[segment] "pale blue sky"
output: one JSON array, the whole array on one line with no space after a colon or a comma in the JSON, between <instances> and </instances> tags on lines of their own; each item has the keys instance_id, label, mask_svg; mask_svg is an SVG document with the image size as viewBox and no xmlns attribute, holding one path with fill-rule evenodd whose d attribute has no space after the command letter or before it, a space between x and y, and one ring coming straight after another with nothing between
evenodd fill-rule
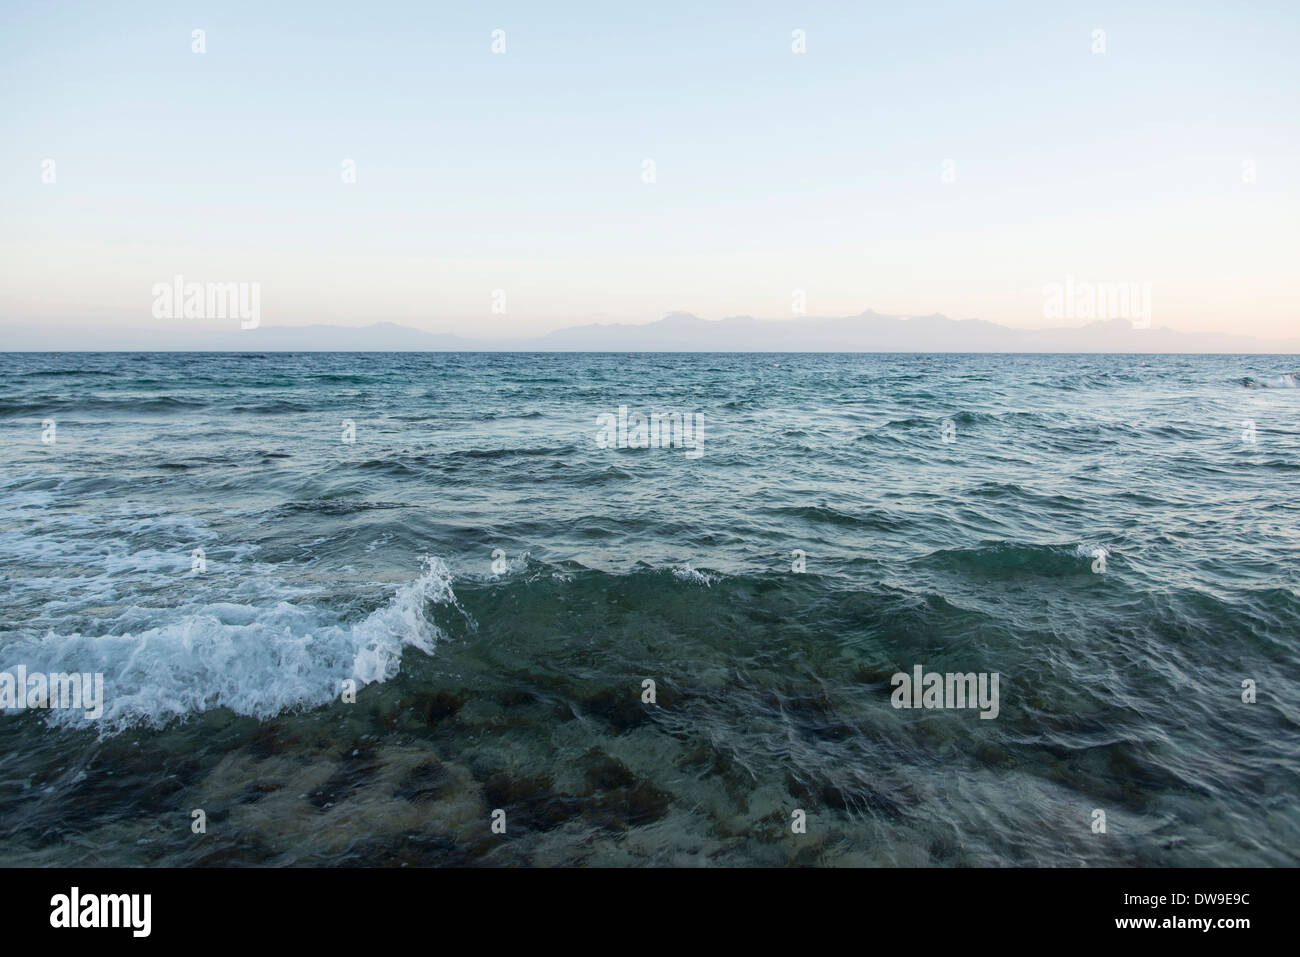
<instances>
[{"instance_id":1,"label":"pale blue sky","mask_svg":"<svg viewBox=\"0 0 1300 957\"><path fill-rule=\"evenodd\" d=\"M264 324L401 322L440 332L520 334L588 321L648 321L677 308L706 316L790 317L793 290L803 290L809 315L945 313L1043 327L1044 284L1066 280L1151 282L1155 325L1282 336L1299 333L1300 3L761 3L550 4L6 2L0 52L0 325L148 326L152 286L180 272L187 280L260 282ZM507 315L490 313L492 290L506 290ZM206 54L191 53L192 29L206 30ZM340 182L343 160L356 160L357 183ZM791 53L792 30L806 31L807 53ZM507 53L491 53L492 30L505 30ZM1092 30L1105 29L1106 53L1092 53ZM43 160L55 160L56 182L41 182ZM655 161L657 182L642 182L643 160ZM1243 182L1243 162L1254 163L1255 182Z\"/></svg>"}]
</instances>

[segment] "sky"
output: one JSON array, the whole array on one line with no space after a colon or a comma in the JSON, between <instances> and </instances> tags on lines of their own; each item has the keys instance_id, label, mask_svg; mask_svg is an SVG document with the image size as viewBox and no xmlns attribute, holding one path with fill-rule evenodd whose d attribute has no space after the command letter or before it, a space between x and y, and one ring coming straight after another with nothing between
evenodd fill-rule
<instances>
[{"instance_id":1,"label":"sky","mask_svg":"<svg viewBox=\"0 0 1300 957\"><path fill-rule=\"evenodd\" d=\"M1081 324L1047 309L1049 286L1127 283L1148 288L1153 326L1276 337L1300 335L1300 6L1297 2L693 3L120 2L58 3L5 0L0 42L0 347L18 347L25 327L98 331L190 321L156 314L155 285L172 281L257 283L263 325L395 323L475 337L528 335L585 322L648 322L680 309L707 318L935 314L1035 328Z\"/></svg>"}]
</instances>

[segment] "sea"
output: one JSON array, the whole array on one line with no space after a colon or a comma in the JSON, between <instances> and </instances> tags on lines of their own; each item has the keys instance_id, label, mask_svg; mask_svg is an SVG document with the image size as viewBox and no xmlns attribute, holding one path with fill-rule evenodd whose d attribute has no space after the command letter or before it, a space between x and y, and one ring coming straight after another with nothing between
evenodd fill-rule
<instances>
[{"instance_id":1,"label":"sea","mask_svg":"<svg viewBox=\"0 0 1300 957\"><path fill-rule=\"evenodd\" d=\"M205 353L5 353L0 356L0 851L7 866L1295 866L1300 863L1300 361L1298 356L842 354Z\"/></svg>"}]
</instances>

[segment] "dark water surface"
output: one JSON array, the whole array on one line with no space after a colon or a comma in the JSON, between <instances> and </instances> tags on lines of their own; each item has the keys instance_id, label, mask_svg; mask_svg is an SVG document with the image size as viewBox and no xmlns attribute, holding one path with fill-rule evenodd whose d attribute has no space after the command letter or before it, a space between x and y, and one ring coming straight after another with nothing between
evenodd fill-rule
<instances>
[{"instance_id":1,"label":"dark water surface","mask_svg":"<svg viewBox=\"0 0 1300 957\"><path fill-rule=\"evenodd\" d=\"M12 710L0 718L0 831L9 864L434 864L1295 865L1300 862L1300 392L1277 378L1300 367L1295 357L1161 356L311 354L0 354L0 670L103 672L105 713ZM890 676L925 670L1000 674L999 712L894 709ZM697 456L685 448L600 448L596 418L620 407L702 416ZM507 835L488 830L495 808L506 810ZM807 834L790 833L793 809L807 812ZM361 685L354 705L339 700L345 679ZM191 833L192 810L206 811L207 834ZM643 680L656 681L657 704L642 703ZM1257 682L1257 703L1242 703L1243 680ZM1092 833L1093 810L1106 812L1107 833Z\"/></svg>"}]
</instances>

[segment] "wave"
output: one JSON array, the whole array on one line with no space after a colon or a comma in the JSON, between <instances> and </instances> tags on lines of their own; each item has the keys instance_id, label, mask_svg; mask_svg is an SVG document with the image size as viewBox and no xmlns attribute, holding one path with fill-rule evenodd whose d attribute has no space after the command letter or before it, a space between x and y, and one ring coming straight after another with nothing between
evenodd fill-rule
<instances>
[{"instance_id":1,"label":"wave","mask_svg":"<svg viewBox=\"0 0 1300 957\"><path fill-rule=\"evenodd\" d=\"M544 447L528 447L493 449L466 449L454 451L447 454L447 459L496 459L514 456L523 457L553 457L558 459L577 451L576 447L571 444L552 448Z\"/></svg>"},{"instance_id":2,"label":"wave","mask_svg":"<svg viewBox=\"0 0 1300 957\"><path fill-rule=\"evenodd\" d=\"M315 499L313 500L289 502L275 508L271 513L277 515L285 515L301 513L313 513L332 516L345 516L367 511L411 508L410 504L394 502L347 499Z\"/></svg>"},{"instance_id":3,"label":"wave","mask_svg":"<svg viewBox=\"0 0 1300 957\"><path fill-rule=\"evenodd\" d=\"M185 609L171 621L136 632L94 635L46 633L43 637L11 644L0 652L4 672L24 664L29 672L101 672L104 676L103 715L97 722L102 736L139 726L159 728L176 719L221 708L264 721L284 711L322 706L338 697L347 678L359 686L396 677L404 650L409 647L431 656L443 633L426 614L430 604L459 608L446 564L440 558L425 556L419 577L397 588L392 598L357 623L344 622L339 612L311 604L295 604L282 600L269 604L218 602ZM52 710L45 713L50 726L87 727L94 723L80 710Z\"/></svg>"},{"instance_id":4,"label":"wave","mask_svg":"<svg viewBox=\"0 0 1300 957\"><path fill-rule=\"evenodd\" d=\"M885 428L928 428L939 429L945 420L950 419L956 426L970 426L989 423L998 423L1016 420L1024 420L1028 422L1044 421L1047 417L1041 413L1020 411L992 412L976 412L964 410L947 415L930 418L917 416L892 420L886 423Z\"/></svg>"},{"instance_id":5,"label":"wave","mask_svg":"<svg viewBox=\"0 0 1300 957\"><path fill-rule=\"evenodd\" d=\"M1248 376L1242 378L1241 385L1250 388L1295 388L1300 387L1300 378L1295 374L1283 374L1281 375L1265 376L1258 378Z\"/></svg>"},{"instance_id":6,"label":"wave","mask_svg":"<svg viewBox=\"0 0 1300 957\"><path fill-rule=\"evenodd\" d=\"M58 377L66 377L89 378L93 377L106 378L118 377L126 373L118 372L120 371L100 370L56 369L16 373L14 378L35 378L44 379Z\"/></svg>"},{"instance_id":7,"label":"wave","mask_svg":"<svg viewBox=\"0 0 1300 957\"><path fill-rule=\"evenodd\" d=\"M231 413L269 414L298 413L314 411L316 407L300 402L285 401L281 400L247 405L235 405L228 408Z\"/></svg>"},{"instance_id":8,"label":"wave","mask_svg":"<svg viewBox=\"0 0 1300 957\"><path fill-rule=\"evenodd\" d=\"M675 579L696 584L701 584L709 587L722 580L722 576L715 572L695 569L689 562L671 568L671 572Z\"/></svg>"},{"instance_id":9,"label":"wave","mask_svg":"<svg viewBox=\"0 0 1300 957\"><path fill-rule=\"evenodd\" d=\"M1099 549L1109 561L1112 553L1109 548L1098 543L1084 542L1073 547L1032 544L1002 541L988 541L976 547L937 550L916 561L921 565L940 572L954 573L985 580L1006 580L1076 576L1090 574Z\"/></svg>"},{"instance_id":10,"label":"wave","mask_svg":"<svg viewBox=\"0 0 1300 957\"><path fill-rule=\"evenodd\" d=\"M887 531L898 531L906 527L906 522L892 516L879 509L872 509L866 514L854 514L826 505L775 506L766 510L770 514L799 519L811 522L847 527Z\"/></svg>"},{"instance_id":11,"label":"wave","mask_svg":"<svg viewBox=\"0 0 1300 957\"><path fill-rule=\"evenodd\" d=\"M39 415L70 412L167 412L181 410L207 408L211 403L205 399L164 396L152 397L131 396L118 398L90 397L83 399L71 399L55 398L0 399L0 416Z\"/></svg>"},{"instance_id":12,"label":"wave","mask_svg":"<svg viewBox=\"0 0 1300 957\"><path fill-rule=\"evenodd\" d=\"M493 421L517 419L536 419L545 418L544 413L537 411L530 411L519 413L493 412L486 412L474 414L467 417L471 421Z\"/></svg>"}]
</instances>

